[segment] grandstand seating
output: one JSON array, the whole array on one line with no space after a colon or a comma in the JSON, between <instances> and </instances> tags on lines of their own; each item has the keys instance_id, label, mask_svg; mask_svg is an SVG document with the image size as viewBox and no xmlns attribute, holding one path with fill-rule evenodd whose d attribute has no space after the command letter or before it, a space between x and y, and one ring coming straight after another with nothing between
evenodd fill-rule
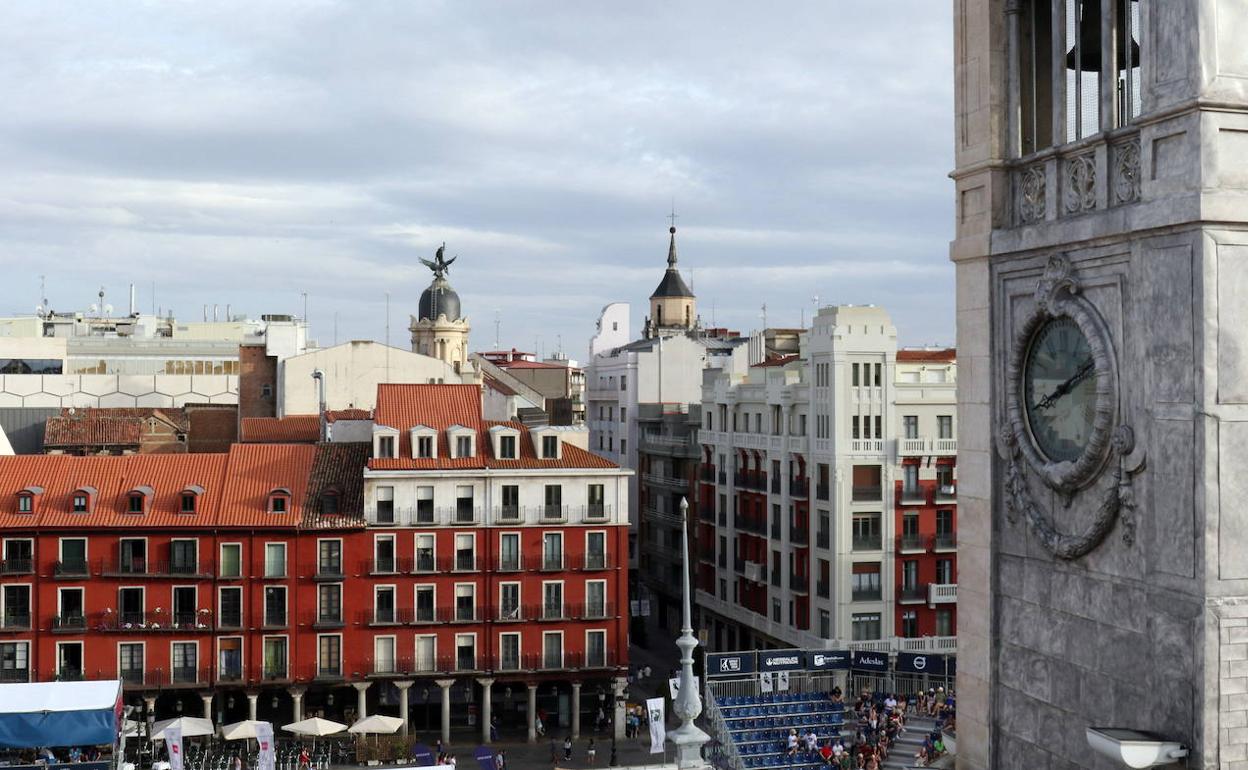
<instances>
[{"instance_id":1,"label":"grandstand seating","mask_svg":"<svg viewBox=\"0 0 1248 770\"><path fill-rule=\"evenodd\" d=\"M843 731L845 706L832 701L827 693L790 692L756 696L727 696L718 700L719 709L745 768L785 767L795 769L825 767L818 756L804 752L804 736L813 729L821 744ZM802 738L797 758L787 758L787 737L791 729L796 729Z\"/></svg>"}]
</instances>

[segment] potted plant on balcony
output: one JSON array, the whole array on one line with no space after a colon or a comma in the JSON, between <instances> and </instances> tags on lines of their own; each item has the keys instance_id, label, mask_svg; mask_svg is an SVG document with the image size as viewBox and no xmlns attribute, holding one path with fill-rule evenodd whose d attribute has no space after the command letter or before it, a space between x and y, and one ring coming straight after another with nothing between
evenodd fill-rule
<instances>
[{"instance_id":1,"label":"potted plant on balcony","mask_svg":"<svg viewBox=\"0 0 1248 770\"><path fill-rule=\"evenodd\" d=\"M208 629L207 617L211 612L206 608L202 608L198 610L198 617L194 626L199 629Z\"/></svg>"}]
</instances>

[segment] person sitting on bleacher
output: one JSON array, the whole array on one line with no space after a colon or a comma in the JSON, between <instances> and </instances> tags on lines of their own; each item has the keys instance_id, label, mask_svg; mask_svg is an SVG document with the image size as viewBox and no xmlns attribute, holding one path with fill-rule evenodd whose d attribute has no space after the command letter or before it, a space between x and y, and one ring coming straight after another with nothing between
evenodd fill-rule
<instances>
[{"instance_id":1,"label":"person sitting on bleacher","mask_svg":"<svg viewBox=\"0 0 1248 770\"><path fill-rule=\"evenodd\" d=\"M807 752L812 754L818 751L818 738L812 727L805 737L806 749Z\"/></svg>"},{"instance_id":2,"label":"person sitting on bleacher","mask_svg":"<svg viewBox=\"0 0 1248 770\"><path fill-rule=\"evenodd\" d=\"M787 737L787 749L786 754L790 759L796 756L798 745L798 738L796 729L791 729Z\"/></svg>"},{"instance_id":3,"label":"person sitting on bleacher","mask_svg":"<svg viewBox=\"0 0 1248 770\"><path fill-rule=\"evenodd\" d=\"M919 750L915 756L916 765L922 767L927 766L932 756L932 741L930 735L925 738Z\"/></svg>"},{"instance_id":4,"label":"person sitting on bleacher","mask_svg":"<svg viewBox=\"0 0 1248 770\"><path fill-rule=\"evenodd\" d=\"M819 748L818 752L825 766L831 766L833 761L833 751L830 741Z\"/></svg>"}]
</instances>

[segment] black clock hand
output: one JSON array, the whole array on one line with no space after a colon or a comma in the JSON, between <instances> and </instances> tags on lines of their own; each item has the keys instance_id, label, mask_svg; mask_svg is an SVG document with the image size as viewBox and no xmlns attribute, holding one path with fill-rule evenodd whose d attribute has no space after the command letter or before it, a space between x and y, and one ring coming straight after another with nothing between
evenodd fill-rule
<instances>
[{"instance_id":1,"label":"black clock hand","mask_svg":"<svg viewBox=\"0 0 1248 770\"><path fill-rule=\"evenodd\" d=\"M1059 385L1053 392L1046 396L1037 403L1035 409L1040 410L1050 408L1059 399L1070 392L1091 373L1094 367L1094 360L1087 360L1077 372L1064 382Z\"/></svg>"}]
</instances>

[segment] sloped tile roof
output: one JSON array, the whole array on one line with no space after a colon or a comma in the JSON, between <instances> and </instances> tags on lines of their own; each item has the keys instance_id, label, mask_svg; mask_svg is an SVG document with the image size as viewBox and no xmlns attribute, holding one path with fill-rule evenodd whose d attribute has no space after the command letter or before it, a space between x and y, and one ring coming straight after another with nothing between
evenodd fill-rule
<instances>
[{"instance_id":1,"label":"sloped tile roof","mask_svg":"<svg viewBox=\"0 0 1248 770\"><path fill-rule=\"evenodd\" d=\"M364 526L364 489L363 474L371 447L368 443L325 443L317 445L308 482L302 525L308 529L340 528L346 526ZM338 495L338 515L325 515L320 512L319 503L322 494L333 491Z\"/></svg>"},{"instance_id":2,"label":"sloped tile roof","mask_svg":"<svg viewBox=\"0 0 1248 770\"><path fill-rule=\"evenodd\" d=\"M283 443L316 442L320 437L320 422L316 414L309 415L290 415L281 418L271 417L248 417L242 419L240 440L244 443Z\"/></svg>"},{"instance_id":3,"label":"sloped tile roof","mask_svg":"<svg viewBox=\"0 0 1248 770\"><path fill-rule=\"evenodd\" d=\"M140 408L64 408L60 415L49 418L45 426L44 446L58 447L69 446L135 446L139 445L144 421L155 418L171 426L176 430L184 432L188 429L188 420L183 409Z\"/></svg>"},{"instance_id":4,"label":"sloped tile roof","mask_svg":"<svg viewBox=\"0 0 1248 770\"><path fill-rule=\"evenodd\" d=\"M950 363L956 361L956 348L951 348L933 350L929 349L899 349L896 354L896 362L919 362Z\"/></svg>"}]
</instances>

